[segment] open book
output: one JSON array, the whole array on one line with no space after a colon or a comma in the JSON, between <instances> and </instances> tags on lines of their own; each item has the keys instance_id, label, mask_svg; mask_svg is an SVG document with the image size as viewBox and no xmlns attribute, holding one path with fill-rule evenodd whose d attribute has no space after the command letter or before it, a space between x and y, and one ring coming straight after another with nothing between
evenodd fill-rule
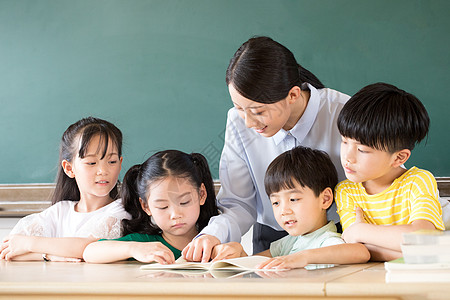
<instances>
[{"instance_id":1,"label":"open book","mask_svg":"<svg viewBox=\"0 0 450 300\"><path fill-rule=\"evenodd\" d=\"M254 255L255 256L240 257L238 258L226 259L214 262L205 263L195 262L188 262L181 257L173 264L163 265L164 264L154 263L148 264L141 266L141 270L184 270L223 271L232 271L236 272L251 271L262 271L261 269L257 269L256 266L271 258L262 256ZM310 264L305 267L305 269L310 270L334 267L334 264ZM264 272L271 271L282 271L282 269L264 269Z\"/></svg>"},{"instance_id":2,"label":"open book","mask_svg":"<svg viewBox=\"0 0 450 300\"><path fill-rule=\"evenodd\" d=\"M269 259L268 257L260 256L250 256L246 257L242 257L222 260L214 262L203 263L197 262L188 262L181 257L176 260L175 264L170 264L166 265L155 263L148 264L141 266L141 270L222 270L245 271L257 271L256 266L260 264Z\"/></svg>"}]
</instances>

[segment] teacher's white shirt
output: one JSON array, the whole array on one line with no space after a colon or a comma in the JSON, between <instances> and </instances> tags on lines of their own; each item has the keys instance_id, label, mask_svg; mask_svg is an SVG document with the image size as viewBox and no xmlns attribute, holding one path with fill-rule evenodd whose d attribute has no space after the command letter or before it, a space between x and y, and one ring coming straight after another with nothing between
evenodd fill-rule
<instances>
[{"instance_id":1,"label":"teacher's white shirt","mask_svg":"<svg viewBox=\"0 0 450 300\"><path fill-rule=\"evenodd\" d=\"M229 110L228 115L224 146L220 162L219 173L221 188L217 198L222 214L211 219L207 227L203 229L201 233L216 236L223 243L231 241L240 241L242 235L246 233L255 222L269 226L277 230L282 230L274 218L271 203L265 191L264 182L264 176L268 166L278 155L299 145L322 150L328 153L338 172L339 180L346 179L340 161L340 148L341 138L336 123L338 115L349 96L328 88L316 89L308 84L311 92L307 107L303 115L294 127L289 132L282 129L272 137L268 138L260 135L252 129L246 127L243 119L239 117L237 110L233 107ZM335 221L339 220L334 203L328 213L328 218Z\"/></svg>"}]
</instances>

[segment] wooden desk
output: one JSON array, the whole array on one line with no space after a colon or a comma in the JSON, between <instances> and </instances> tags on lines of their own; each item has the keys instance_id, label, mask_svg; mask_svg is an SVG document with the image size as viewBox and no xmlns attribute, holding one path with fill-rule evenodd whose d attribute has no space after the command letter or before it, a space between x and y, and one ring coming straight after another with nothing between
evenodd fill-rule
<instances>
[{"instance_id":1,"label":"wooden desk","mask_svg":"<svg viewBox=\"0 0 450 300\"><path fill-rule=\"evenodd\" d=\"M376 295L382 297L386 296L401 295L407 299L450 299L450 283L419 283L415 282L411 283L386 283L385 278L386 272L383 264L376 264L357 272L341 277L326 283L326 294L329 296L339 297L340 296L360 296L367 297Z\"/></svg>"},{"instance_id":2,"label":"wooden desk","mask_svg":"<svg viewBox=\"0 0 450 300\"><path fill-rule=\"evenodd\" d=\"M253 273L240 278L224 279L209 278L204 275L196 275L189 277L173 273L144 271L139 269L140 263L96 264L76 263L38 262L10 262L0 261L0 298L20 297L25 298L32 296L48 299L52 298L71 297L76 299L96 297L104 298L119 297L134 298L149 297L170 299L180 297L184 299L218 298L227 299L250 299L254 298L265 299L281 296L285 299L297 297L316 296L321 297L325 296L325 283L359 271L371 265L358 265L340 266L334 268L310 271L302 269L272 274L272 278L263 278Z\"/></svg>"},{"instance_id":3,"label":"wooden desk","mask_svg":"<svg viewBox=\"0 0 450 300\"><path fill-rule=\"evenodd\" d=\"M81 263L32 262L10 262L0 261L0 299L24 299L29 298L54 299L62 297L76 299L98 298L109 299L139 299L143 298L162 299L218 299L273 299L279 297L285 299L292 299L318 297L325 297L329 299L346 298L350 296L354 299L401 299L405 296L416 299L426 299L432 297L448 299L450 295L450 284L388 284L384 282L385 272L382 265L377 263L354 265L345 265L327 269L309 271L302 269L276 273L267 273L271 276L253 273L238 277L225 279L221 278L213 278L208 274L186 275L163 272L144 271L139 269L140 263L93 264Z\"/></svg>"}]
</instances>

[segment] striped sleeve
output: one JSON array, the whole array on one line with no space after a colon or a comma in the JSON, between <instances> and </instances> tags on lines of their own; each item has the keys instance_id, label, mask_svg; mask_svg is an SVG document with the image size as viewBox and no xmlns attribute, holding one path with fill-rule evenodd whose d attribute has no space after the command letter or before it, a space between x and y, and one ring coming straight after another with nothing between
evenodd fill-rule
<instances>
[{"instance_id":1,"label":"striped sleeve","mask_svg":"<svg viewBox=\"0 0 450 300\"><path fill-rule=\"evenodd\" d=\"M344 230L356 221L355 208L354 200L352 199L350 191L351 187L347 184L347 180L344 180L336 186L335 193L335 199L337 207L337 212L340 217L340 222L342 226L343 230Z\"/></svg>"},{"instance_id":2,"label":"striped sleeve","mask_svg":"<svg viewBox=\"0 0 450 300\"><path fill-rule=\"evenodd\" d=\"M418 220L426 220L432 223L438 230L445 230L442 218L442 209L438 199L438 193L436 180L430 172L423 170L421 170L412 177L410 202L411 200L411 211L409 221L408 223Z\"/></svg>"}]
</instances>

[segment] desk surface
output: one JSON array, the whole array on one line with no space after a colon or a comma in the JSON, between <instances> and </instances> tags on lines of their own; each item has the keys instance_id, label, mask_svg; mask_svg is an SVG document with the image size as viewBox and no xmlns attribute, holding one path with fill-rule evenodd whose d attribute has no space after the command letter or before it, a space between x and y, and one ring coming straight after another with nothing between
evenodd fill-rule
<instances>
[{"instance_id":1,"label":"desk surface","mask_svg":"<svg viewBox=\"0 0 450 300\"><path fill-rule=\"evenodd\" d=\"M211 274L182 274L139 270L140 263L92 264L80 263L34 262L10 262L0 261L0 298L15 296L29 297L56 298L63 296L75 298L108 297L137 298L150 296L169 299L183 296L183 299L197 299L214 297L239 299L253 297L260 299L282 296L286 299L308 297L356 296L367 297L400 299L399 295L413 295L417 298L426 298L431 295L445 299L450 293L450 284L413 284L386 284L384 280L385 276L383 265L378 263L339 266L327 269L311 270L300 269L282 272L252 273L230 278L213 278Z\"/></svg>"}]
</instances>

